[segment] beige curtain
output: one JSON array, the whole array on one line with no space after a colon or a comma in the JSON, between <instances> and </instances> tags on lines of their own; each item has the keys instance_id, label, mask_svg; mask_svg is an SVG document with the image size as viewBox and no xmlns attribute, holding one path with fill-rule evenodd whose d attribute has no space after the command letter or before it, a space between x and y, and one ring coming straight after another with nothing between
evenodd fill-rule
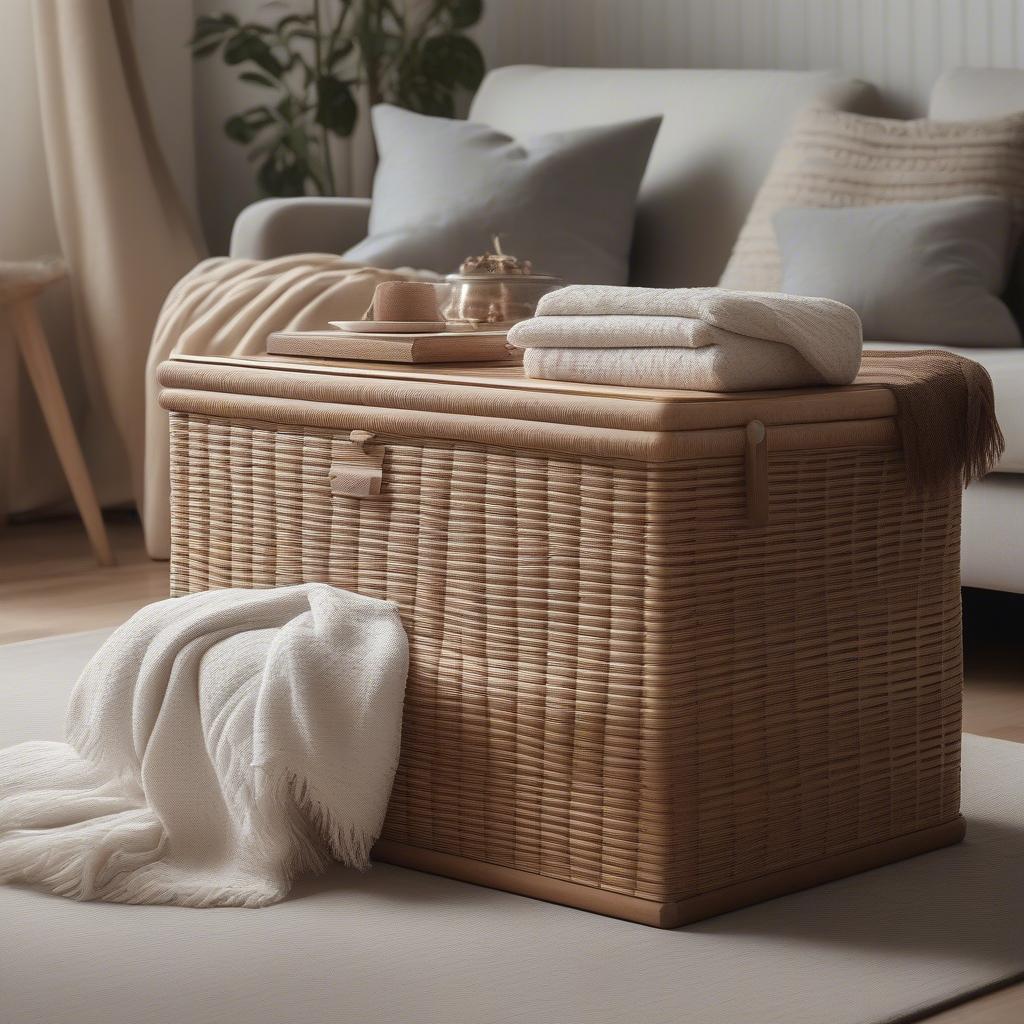
<instances>
[{"instance_id":1,"label":"beige curtain","mask_svg":"<svg viewBox=\"0 0 1024 1024\"><path fill-rule=\"evenodd\" d=\"M79 344L85 374L92 376L116 426L125 454L111 453L112 458L127 458L135 499L141 507L143 485L145 397L144 372L150 340L161 304L172 285L202 257L202 248L161 154L147 107L131 38L128 0L34 0L33 11L41 117L48 174L61 249L70 268Z\"/></svg>"}]
</instances>

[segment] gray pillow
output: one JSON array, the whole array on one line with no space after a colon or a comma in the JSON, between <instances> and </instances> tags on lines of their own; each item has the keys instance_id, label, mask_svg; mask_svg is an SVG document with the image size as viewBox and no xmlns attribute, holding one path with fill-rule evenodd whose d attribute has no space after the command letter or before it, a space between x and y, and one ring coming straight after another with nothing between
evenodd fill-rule
<instances>
[{"instance_id":1,"label":"gray pillow","mask_svg":"<svg viewBox=\"0 0 1024 1024\"><path fill-rule=\"evenodd\" d=\"M945 200L843 208L790 208L776 211L774 224L783 266L781 292L836 299L853 307L861 317L866 340L986 347L1020 346L1021 332L1006 304L999 297L1007 283L1016 239L1011 202L995 196L970 196Z\"/></svg>"},{"instance_id":2,"label":"gray pillow","mask_svg":"<svg viewBox=\"0 0 1024 1024\"><path fill-rule=\"evenodd\" d=\"M368 237L344 254L346 259L383 268L406 266L446 273L457 270L463 258L490 250L492 235L500 234L504 251L532 261L535 272L558 275L568 282L626 284L637 193L660 122L660 117L516 140L483 124L421 115L383 104L371 112L380 161L375 177Z\"/></svg>"}]
</instances>

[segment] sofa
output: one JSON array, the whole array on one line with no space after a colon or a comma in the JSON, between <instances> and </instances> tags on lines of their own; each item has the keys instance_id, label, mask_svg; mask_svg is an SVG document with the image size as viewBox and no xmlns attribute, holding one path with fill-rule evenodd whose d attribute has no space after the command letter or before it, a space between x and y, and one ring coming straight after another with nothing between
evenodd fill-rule
<instances>
[{"instance_id":1,"label":"sofa","mask_svg":"<svg viewBox=\"0 0 1024 1024\"><path fill-rule=\"evenodd\" d=\"M872 86L828 71L555 68L520 66L499 69L486 76L468 116L518 136L662 114L664 120L640 190L631 261L631 284L659 287L715 285L755 194L796 111L812 100L863 113L878 113L878 94ZM993 377L999 418L1007 441L1005 454L992 474L969 487L965 495L962 540L962 582L967 586L1024 593L1024 545L1014 516L1024 510L1024 349L959 349L984 365ZM267 258L302 251L342 252L366 234L371 200L310 197L262 200L241 211L230 242L232 256ZM958 70L945 73L933 87L929 115L949 120L997 116L1024 108L1024 70Z\"/></svg>"}]
</instances>

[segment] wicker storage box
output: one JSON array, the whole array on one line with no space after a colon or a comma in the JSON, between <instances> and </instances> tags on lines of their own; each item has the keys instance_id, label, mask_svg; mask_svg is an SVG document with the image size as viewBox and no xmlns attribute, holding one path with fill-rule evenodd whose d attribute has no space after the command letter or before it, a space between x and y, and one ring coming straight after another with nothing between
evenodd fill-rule
<instances>
[{"instance_id":1,"label":"wicker storage box","mask_svg":"<svg viewBox=\"0 0 1024 1024\"><path fill-rule=\"evenodd\" d=\"M964 835L959 803L961 667L958 492L926 500L907 494L891 392L870 386L738 396L607 388L526 380L515 367L450 368L184 357L162 366L163 404L172 414L173 593L321 580L399 603L412 643L400 763L379 858L651 924L673 926L953 842Z\"/></svg>"}]
</instances>

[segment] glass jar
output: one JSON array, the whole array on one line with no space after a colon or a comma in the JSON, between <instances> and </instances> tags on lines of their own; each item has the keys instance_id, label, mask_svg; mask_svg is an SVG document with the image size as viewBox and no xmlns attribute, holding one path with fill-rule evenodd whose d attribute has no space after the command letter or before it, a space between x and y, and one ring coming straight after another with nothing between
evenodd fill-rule
<instances>
[{"instance_id":1,"label":"glass jar","mask_svg":"<svg viewBox=\"0 0 1024 1024\"><path fill-rule=\"evenodd\" d=\"M562 286L561 279L553 276L533 273L531 263L506 254L502 251L499 238L493 240L494 251L464 260L459 272L447 275L446 280L450 288L447 302L442 309L442 315L449 321L462 322L494 329L503 329L534 315L537 304L543 295Z\"/></svg>"}]
</instances>

